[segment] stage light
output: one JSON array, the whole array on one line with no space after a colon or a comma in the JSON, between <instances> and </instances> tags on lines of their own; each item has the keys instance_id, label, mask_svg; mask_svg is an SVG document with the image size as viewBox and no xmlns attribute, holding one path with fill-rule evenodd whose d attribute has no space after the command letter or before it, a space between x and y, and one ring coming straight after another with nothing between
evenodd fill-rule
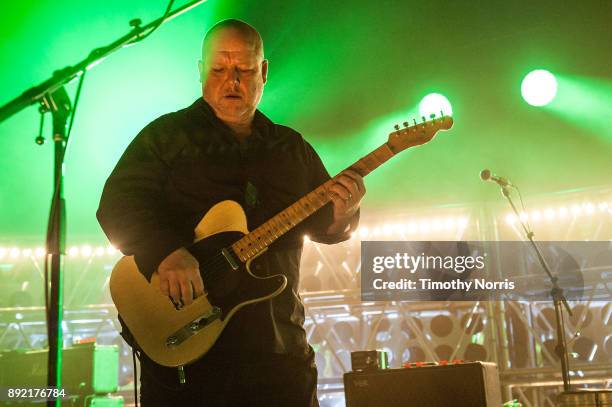
<instances>
[{"instance_id":1,"label":"stage light","mask_svg":"<svg viewBox=\"0 0 612 407\"><path fill-rule=\"evenodd\" d=\"M305 243L306 242L310 242L310 239L308 235L304 235L303 239Z\"/></svg>"},{"instance_id":2,"label":"stage light","mask_svg":"<svg viewBox=\"0 0 612 407\"><path fill-rule=\"evenodd\" d=\"M95 251L95 253L97 256L101 256L103 255L105 251L103 247L97 247Z\"/></svg>"},{"instance_id":3,"label":"stage light","mask_svg":"<svg viewBox=\"0 0 612 407\"><path fill-rule=\"evenodd\" d=\"M16 248L12 248L10 251L10 257L14 259L19 257L21 253L20 249Z\"/></svg>"},{"instance_id":4,"label":"stage light","mask_svg":"<svg viewBox=\"0 0 612 407\"><path fill-rule=\"evenodd\" d=\"M521 212L519 217L522 222L527 222L525 221L529 220L529 215L525 212Z\"/></svg>"},{"instance_id":5,"label":"stage light","mask_svg":"<svg viewBox=\"0 0 612 407\"><path fill-rule=\"evenodd\" d=\"M440 118L441 112L447 116L452 116L452 107L448 99L444 95L437 93L432 93L427 95L423 98L419 104L419 115L429 120L431 115L435 115L435 116Z\"/></svg>"},{"instance_id":6,"label":"stage light","mask_svg":"<svg viewBox=\"0 0 612 407\"><path fill-rule=\"evenodd\" d=\"M544 215L547 220L553 220L555 217L555 212L552 208L548 208L544 211Z\"/></svg>"},{"instance_id":7,"label":"stage light","mask_svg":"<svg viewBox=\"0 0 612 407\"><path fill-rule=\"evenodd\" d=\"M117 253L117 249L114 246L110 245L109 245L106 250L107 254L111 255L115 255Z\"/></svg>"},{"instance_id":8,"label":"stage light","mask_svg":"<svg viewBox=\"0 0 612 407\"><path fill-rule=\"evenodd\" d=\"M91 256L92 252L92 250L91 246L87 245L85 245L81 247L81 254L86 257L87 257Z\"/></svg>"},{"instance_id":9,"label":"stage light","mask_svg":"<svg viewBox=\"0 0 612 407\"><path fill-rule=\"evenodd\" d=\"M539 222L537 221L541 220L541 213L539 211L535 210L536 211L533 211L530 218L535 222Z\"/></svg>"},{"instance_id":10,"label":"stage light","mask_svg":"<svg viewBox=\"0 0 612 407\"><path fill-rule=\"evenodd\" d=\"M360 227L359 229L359 233L362 238L367 238L369 234L369 229L366 227Z\"/></svg>"},{"instance_id":11,"label":"stage light","mask_svg":"<svg viewBox=\"0 0 612 407\"><path fill-rule=\"evenodd\" d=\"M45 254L45 249L41 247L39 247L35 249L35 253L36 257L43 257Z\"/></svg>"},{"instance_id":12,"label":"stage light","mask_svg":"<svg viewBox=\"0 0 612 407\"><path fill-rule=\"evenodd\" d=\"M466 218L460 218L458 221L458 227L461 229L463 229L467 227L468 223L468 219Z\"/></svg>"},{"instance_id":13,"label":"stage light","mask_svg":"<svg viewBox=\"0 0 612 407\"><path fill-rule=\"evenodd\" d=\"M388 237L389 236L391 235L393 229L391 225L386 224L386 225L383 226L383 231L384 235Z\"/></svg>"},{"instance_id":14,"label":"stage light","mask_svg":"<svg viewBox=\"0 0 612 407\"><path fill-rule=\"evenodd\" d=\"M430 230L430 225L429 221L425 220L424 220L420 222L419 230L423 233L428 233Z\"/></svg>"},{"instance_id":15,"label":"stage light","mask_svg":"<svg viewBox=\"0 0 612 407\"><path fill-rule=\"evenodd\" d=\"M452 218L448 218L446 221L445 225L447 230L452 230L455 224L454 219Z\"/></svg>"},{"instance_id":16,"label":"stage light","mask_svg":"<svg viewBox=\"0 0 612 407\"><path fill-rule=\"evenodd\" d=\"M442 228L442 223L439 219L435 219L433 222L433 227L434 231L440 231Z\"/></svg>"},{"instance_id":17,"label":"stage light","mask_svg":"<svg viewBox=\"0 0 612 407\"><path fill-rule=\"evenodd\" d=\"M606 202L600 202L598 206L601 211L606 211L608 208L608 203Z\"/></svg>"},{"instance_id":18,"label":"stage light","mask_svg":"<svg viewBox=\"0 0 612 407\"><path fill-rule=\"evenodd\" d=\"M23 248L22 255L25 257L30 257L32 254L32 249L28 248L24 249Z\"/></svg>"},{"instance_id":19,"label":"stage light","mask_svg":"<svg viewBox=\"0 0 612 407\"><path fill-rule=\"evenodd\" d=\"M509 224L514 224L516 221L516 216L513 214L508 214L506 217L506 222Z\"/></svg>"},{"instance_id":20,"label":"stage light","mask_svg":"<svg viewBox=\"0 0 612 407\"><path fill-rule=\"evenodd\" d=\"M527 103L533 106L544 106L550 103L555 98L557 91L557 82L553 74L545 70L535 70L526 75L521 84L521 92L524 99Z\"/></svg>"},{"instance_id":21,"label":"stage light","mask_svg":"<svg viewBox=\"0 0 612 407\"><path fill-rule=\"evenodd\" d=\"M4 248L0 248L0 259L4 258L6 256L7 252L8 251Z\"/></svg>"},{"instance_id":22,"label":"stage light","mask_svg":"<svg viewBox=\"0 0 612 407\"><path fill-rule=\"evenodd\" d=\"M79 254L79 250L78 247L74 246L70 248L68 252L69 256L74 257L75 257Z\"/></svg>"},{"instance_id":23,"label":"stage light","mask_svg":"<svg viewBox=\"0 0 612 407\"><path fill-rule=\"evenodd\" d=\"M571 209L572 214L575 216L576 216L580 215L582 211L579 205L573 205Z\"/></svg>"},{"instance_id":24,"label":"stage light","mask_svg":"<svg viewBox=\"0 0 612 407\"><path fill-rule=\"evenodd\" d=\"M411 233L416 233L418 229L418 226L416 222L410 222L408 225L408 232Z\"/></svg>"},{"instance_id":25,"label":"stage light","mask_svg":"<svg viewBox=\"0 0 612 407\"><path fill-rule=\"evenodd\" d=\"M593 204L592 203L588 203L586 204L585 205L585 211L588 215L592 215L595 211L595 208Z\"/></svg>"},{"instance_id":26,"label":"stage light","mask_svg":"<svg viewBox=\"0 0 612 407\"><path fill-rule=\"evenodd\" d=\"M565 218L567 215L568 211L566 207L560 207L558 211L560 219L561 218Z\"/></svg>"}]
</instances>

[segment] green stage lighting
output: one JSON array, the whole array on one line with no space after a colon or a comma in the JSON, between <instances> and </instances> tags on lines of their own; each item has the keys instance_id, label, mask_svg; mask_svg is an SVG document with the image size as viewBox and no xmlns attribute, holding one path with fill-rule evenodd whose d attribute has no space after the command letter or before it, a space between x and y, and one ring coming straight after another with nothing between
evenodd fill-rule
<instances>
[{"instance_id":1,"label":"green stage lighting","mask_svg":"<svg viewBox=\"0 0 612 407\"><path fill-rule=\"evenodd\" d=\"M445 96L438 93L432 93L427 95L423 98L419 104L419 115L428 119L429 119L432 114L435 114L437 118L442 113L447 116L452 116L452 109L451 105L449 101Z\"/></svg>"},{"instance_id":2,"label":"green stage lighting","mask_svg":"<svg viewBox=\"0 0 612 407\"><path fill-rule=\"evenodd\" d=\"M521 92L524 99L527 103L533 106L544 106L550 103L555 98L557 91L557 81L554 75L546 70L538 69L540 70L535 70L526 75L521 84Z\"/></svg>"}]
</instances>

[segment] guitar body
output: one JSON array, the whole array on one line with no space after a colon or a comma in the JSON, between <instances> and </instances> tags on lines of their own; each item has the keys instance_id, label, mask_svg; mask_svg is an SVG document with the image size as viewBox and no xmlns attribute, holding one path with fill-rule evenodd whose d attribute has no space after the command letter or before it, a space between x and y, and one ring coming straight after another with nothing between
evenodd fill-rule
<instances>
[{"instance_id":1,"label":"guitar body","mask_svg":"<svg viewBox=\"0 0 612 407\"><path fill-rule=\"evenodd\" d=\"M222 251L248 233L246 217L241 206L233 201L222 201L209 210L196 227L194 244L188 249L199 261L206 295L199 297L190 305L177 310L171 300L160 291L158 275L154 272L150 284L140 272L132 256L123 257L113 269L110 280L111 295L120 315L138 344L148 357L160 365L176 367L191 363L202 357L214 344L233 315L243 306L272 298L280 293L287 286L286 276L278 275L262 278L250 273L250 264L254 257L245 264Z\"/></svg>"}]
</instances>

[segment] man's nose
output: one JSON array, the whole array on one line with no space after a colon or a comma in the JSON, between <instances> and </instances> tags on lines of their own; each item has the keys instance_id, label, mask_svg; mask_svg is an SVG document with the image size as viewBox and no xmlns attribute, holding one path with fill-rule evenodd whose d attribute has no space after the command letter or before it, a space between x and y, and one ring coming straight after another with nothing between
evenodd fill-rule
<instances>
[{"instance_id":1,"label":"man's nose","mask_svg":"<svg viewBox=\"0 0 612 407\"><path fill-rule=\"evenodd\" d=\"M239 72L237 68L230 70L231 79L230 77L231 80L237 82L235 83L240 83L240 77Z\"/></svg>"}]
</instances>

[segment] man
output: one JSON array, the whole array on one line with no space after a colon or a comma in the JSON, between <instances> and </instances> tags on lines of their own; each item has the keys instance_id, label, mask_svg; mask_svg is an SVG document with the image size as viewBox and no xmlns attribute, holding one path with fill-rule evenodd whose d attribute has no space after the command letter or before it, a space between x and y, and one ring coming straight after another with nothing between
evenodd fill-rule
<instances>
[{"instance_id":1,"label":"man","mask_svg":"<svg viewBox=\"0 0 612 407\"><path fill-rule=\"evenodd\" d=\"M205 291L197 260L188 250L194 238L194 228L202 217L216 202L229 199L239 202L246 211L250 231L330 178L313 148L296 131L273 123L257 110L267 78L268 61L264 59L263 43L259 34L253 27L239 20L225 20L212 27L204 38L199 66L203 97L187 108L161 117L146 126L129 146L106 183L97 215L101 225L111 241L126 255L133 255L140 271L148 278L158 272L161 290L176 302L188 305ZM365 193L364 181L356 172L346 171L331 188L332 202L274 243L267 252L253 262L252 269L258 275L284 274L288 280L287 289L271 300L246 306L234 316L215 345L203 358L185 368L186 384L180 385L176 370L160 366L141 354L141 399L143 406L309 406L316 405L316 371L313 352L307 343L303 327L304 309L298 294L298 271L304 233L319 242L334 243L347 239L358 223L360 201Z\"/></svg>"}]
</instances>

